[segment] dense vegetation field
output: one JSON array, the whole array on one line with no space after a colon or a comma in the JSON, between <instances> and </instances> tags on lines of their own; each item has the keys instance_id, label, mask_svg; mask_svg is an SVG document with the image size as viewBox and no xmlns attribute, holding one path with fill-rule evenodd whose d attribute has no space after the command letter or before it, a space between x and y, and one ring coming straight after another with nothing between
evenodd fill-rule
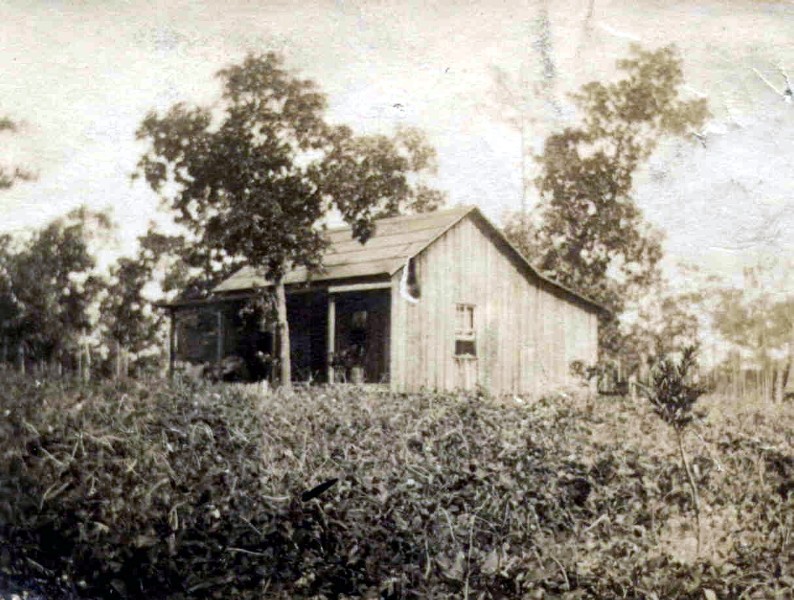
<instances>
[{"instance_id":1,"label":"dense vegetation field","mask_svg":"<svg viewBox=\"0 0 794 600\"><path fill-rule=\"evenodd\" d=\"M496 400L473 396L367 394L353 389L315 389L284 395L259 395L246 388L134 382L83 387L11 379L0 390L0 587L37 586L50 597L136 598L790 598L794 584L794 405L749 406L716 397L702 400L703 413L687 435L686 444L701 497L704 547L696 557L691 498L671 433L642 401L557 394L537 401Z\"/></svg>"}]
</instances>

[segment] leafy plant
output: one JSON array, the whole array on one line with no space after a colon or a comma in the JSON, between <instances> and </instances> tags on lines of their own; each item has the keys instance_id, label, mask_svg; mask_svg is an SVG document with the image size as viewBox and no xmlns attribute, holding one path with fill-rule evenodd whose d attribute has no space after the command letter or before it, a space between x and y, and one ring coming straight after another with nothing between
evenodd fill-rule
<instances>
[{"instance_id":1,"label":"leafy plant","mask_svg":"<svg viewBox=\"0 0 794 600\"><path fill-rule=\"evenodd\" d=\"M93 325L92 309L103 285L90 244L111 231L112 225L107 215L81 207L35 231L29 239L13 241L7 237L0 239L0 335L22 354L37 362L56 361L62 364L79 348L80 340Z\"/></svg>"},{"instance_id":2,"label":"leafy plant","mask_svg":"<svg viewBox=\"0 0 794 600\"><path fill-rule=\"evenodd\" d=\"M696 355L697 346L687 346L682 352L679 362L668 356L662 357L658 362L652 375L652 387L642 386L643 391L652 404L654 412L668 425L674 429L680 459L689 483L695 515L698 554L700 553L702 532L700 520L700 506L697 488L683 445L684 430L693 422L693 408L697 400L708 390L704 387L691 383L693 374L697 367Z\"/></svg>"},{"instance_id":3,"label":"leafy plant","mask_svg":"<svg viewBox=\"0 0 794 600\"><path fill-rule=\"evenodd\" d=\"M534 181L542 198L532 212L513 214L504 227L507 236L525 256L532 258L541 272L603 304L616 313L621 312L628 300L646 291L660 276L659 262L663 254L660 234L644 217L632 196L636 175L661 140L670 137L684 138L701 128L709 114L705 100L684 100L680 92L684 83L683 62L673 45L650 51L633 45L630 57L616 62L623 77L615 82L589 82L572 99L583 116L580 123L555 132L547 137L541 154L535 157L541 175ZM615 320L603 319L599 333L599 344L604 354L616 355L624 347Z\"/></svg>"},{"instance_id":4,"label":"leafy plant","mask_svg":"<svg viewBox=\"0 0 794 600\"><path fill-rule=\"evenodd\" d=\"M642 599L704 600L709 589L719 598L785 598L794 584L794 458L791 454L794 406L780 405L754 413L735 405L730 411L710 410L703 436L710 455L696 457L699 491L712 509L704 515L704 528L719 532L719 559L685 559L675 552L680 511L690 498L674 461L677 450L660 419L642 419L649 409L625 399L556 396L523 403L467 394L375 394L353 389L316 388L260 395L246 387L130 381L118 385L42 383L8 376L0 388L0 581L47 580L57 589L43 596L61 600L64 587L80 598L253 599L435 598L439 600L527 598Z\"/></svg>"}]
</instances>

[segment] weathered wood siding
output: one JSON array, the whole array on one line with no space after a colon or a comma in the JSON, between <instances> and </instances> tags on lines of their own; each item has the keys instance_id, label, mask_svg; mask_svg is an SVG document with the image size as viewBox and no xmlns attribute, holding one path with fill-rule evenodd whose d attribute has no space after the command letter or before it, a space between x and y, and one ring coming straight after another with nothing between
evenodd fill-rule
<instances>
[{"instance_id":1,"label":"weathered wood siding","mask_svg":"<svg viewBox=\"0 0 794 600\"><path fill-rule=\"evenodd\" d=\"M477 382L494 393L536 394L571 382L570 363L576 359L592 365L597 359L597 313L566 297L547 283L526 273L520 262L514 259L510 250L475 217L467 216L432 244L414 260L420 292L419 304L411 304L400 296L399 287L402 269L393 276L391 337L392 341L391 374L392 388L401 391L414 391L424 388L451 390L463 387L462 372L466 365L454 356L456 303L475 305L476 362L467 365L475 371Z\"/></svg>"}]
</instances>

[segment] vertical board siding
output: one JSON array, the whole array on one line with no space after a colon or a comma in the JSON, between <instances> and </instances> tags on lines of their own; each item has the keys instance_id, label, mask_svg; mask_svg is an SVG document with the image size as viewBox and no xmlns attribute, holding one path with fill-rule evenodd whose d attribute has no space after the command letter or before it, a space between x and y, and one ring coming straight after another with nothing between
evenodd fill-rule
<instances>
[{"instance_id":1,"label":"vertical board siding","mask_svg":"<svg viewBox=\"0 0 794 600\"><path fill-rule=\"evenodd\" d=\"M461 386L460 369L454 356L455 304L475 304L475 323L478 382L493 393L539 394L550 388L571 383L570 363L576 359L592 365L597 357L597 316L580 306L553 293L547 284L529 279L487 232L473 217L465 217L413 260L421 295L418 304L411 304L401 297L399 290L402 268L394 275L392 288L391 359L392 387L397 391L416 391L425 387L451 391Z\"/></svg>"}]
</instances>

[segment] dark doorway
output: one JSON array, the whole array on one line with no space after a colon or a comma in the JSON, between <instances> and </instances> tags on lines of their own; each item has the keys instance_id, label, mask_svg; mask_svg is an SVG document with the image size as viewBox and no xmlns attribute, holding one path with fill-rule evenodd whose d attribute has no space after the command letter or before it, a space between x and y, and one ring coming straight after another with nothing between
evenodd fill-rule
<instances>
[{"instance_id":1,"label":"dark doorway","mask_svg":"<svg viewBox=\"0 0 794 600\"><path fill-rule=\"evenodd\" d=\"M327 297L325 293L315 292L298 292L289 295L287 300L290 335L290 351L292 367L292 381L309 383L326 381L326 359Z\"/></svg>"},{"instance_id":2,"label":"dark doorway","mask_svg":"<svg viewBox=\"0 0 794 600\"><path fill-rule=\"evenodd\" d=\"M337 366L338 380L355 381L357 372L363 379L362 383L388 383L389 376L390 292L386 289L369 291L339 294L336 298L336 321L335 352Z\"/></svg>"}]
</instances>

